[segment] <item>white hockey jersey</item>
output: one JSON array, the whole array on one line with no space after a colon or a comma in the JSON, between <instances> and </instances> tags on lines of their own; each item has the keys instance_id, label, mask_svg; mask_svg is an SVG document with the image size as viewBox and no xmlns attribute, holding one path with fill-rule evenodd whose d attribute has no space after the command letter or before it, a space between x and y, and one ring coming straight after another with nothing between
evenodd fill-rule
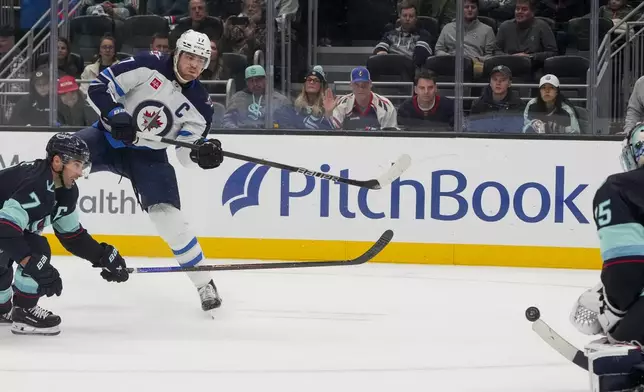
<instances>
[{"instance_id":1,"label":"white hockey jersey","mask_svg":"<svg viewBox=\"0 0 644 392\"><path fill-rule=\"evenodd\" d=\"M139 131L146 132L172 139L192 143L208 134L214 110L208 93L201 83L197 80L182 86L177 80L174 73L172 58L155 52L150 52L124 60L103 70L91 84L88 90L88 101L101 116L96 127L106 131L106 137L114 148L130 147L109 135L110 127L106 116L117 107L123 107L131 116ZM137 148L166 149L168 145L139 139L132 147Z\"/></svg>"}]
</instances>

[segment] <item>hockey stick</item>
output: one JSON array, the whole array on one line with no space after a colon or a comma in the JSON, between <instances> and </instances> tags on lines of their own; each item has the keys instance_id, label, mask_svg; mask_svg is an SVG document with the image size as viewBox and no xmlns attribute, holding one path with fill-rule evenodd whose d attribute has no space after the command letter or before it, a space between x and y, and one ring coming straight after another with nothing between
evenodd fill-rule
<instances>
[{"instance_id":1,"label":"hockey stick","mask_svg":"<svg viewBox=\"0 0 644 392\"><path fill-rule=\"evenodd\" d=\"M178 266L156 267L149 267L127 268L127 270L130 274L141 273L186 272L209 271L253 270L270 269L286 269L312 267L345 266L358 265L366 263L377 255L389 244L393 237L393 230L386 230L374 244L365 252L361 255L353 259L329 261L312 261L290 262L264 263L231 264L209 265L205 265L185 268Z\"/></svg>"},{"instance_id":2,"label":"hockey stick","mask_svg":"<svg viewBox=\"0 0 644 392\"><path fill-rule=\"evenodd\" d=\"M376 179L364 180L358 180L340 177L326 173L319 172L300 167L298 167L239 154L227 151L223 151L223 155L226 157L259 164L279 169L282 169L303 174L309 176L316 177L337 182L369 189L381 189L389 185L395 180L401 176L403 172L409 168L411 164L411 157L407 154L401 155L391 167L386 172ZM145 132L138 132L137 135L141 139L187 148L194 150L198 149L197 145L163 137Z\"/></svg>"},{"instance_id":3,"label":"hockey stick","mask_svg":"<svg viewBox=\"0 0 644 392\"><path fill-rule=\"evenodd\" d=\"M588 359L583 351L580 350L562 337L540 318L540 313L537 307L531 307L526 310L526 318L532 322L532 330L552 348L575 365L587 371L588 369Z\"/></svg>"}]
</instances>

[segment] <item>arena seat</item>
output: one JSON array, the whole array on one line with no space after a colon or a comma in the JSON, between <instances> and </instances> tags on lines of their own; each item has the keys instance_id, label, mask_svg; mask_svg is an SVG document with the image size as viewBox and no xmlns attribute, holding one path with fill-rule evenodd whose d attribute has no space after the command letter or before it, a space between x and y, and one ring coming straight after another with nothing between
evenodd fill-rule
<instances>
[{"instance_id":1,"label":"arena seat","mask_svg":"<svg viewBox=\"0 0 644 392\"><path fill-rule=\"evenodd\" d=\"M240 90L246 87L245 78L245 70L248 66L248 62L247 57L241 54L235 53L221 53L223 65L226 69L230 70L230 76L235 82L235 86L236 90Z\"/></svg>"},{"instance_id":2,"label":"arena seat","mask_svg":"<svg viewBox=\"0 0 644 392\"><path fill-rule=\"evenodd\" d=\"M83 59L91 59L98 52L101 39L106 33L115 36L115 30L112 18L106 16L96 15L85 15L72 18L69 23L70 29L70 40L72 52L79 53Z\"/></svg>"},{"instance_id":3,"label":"arena seat","mask_svg":"<svg viewBox=\"0 0 644 392\"><path fill-rule=\"evenodd\" d=\"M512 72L512 78L514 82L518 82L529 83L534 81L534 76L532 70L532 61L526 57L507 55L502 55L500 56L496 56L489 58L484 62L483 75L483 79L489 79L492 69L499 65L506 65Z\"/></svg>"},{"instance_id":4,"label":"arena seat","mask_svg":"<svg viewBox=\"0 0 644 392\"><path fill-rule=\"evenodd\" d=\"M483 23L491 27L492 27L494 34L496 34L498 29L498 24L496 20L490 17L484 16L478 16L478 20Z\"/></svg>"},{"instance_id":5,"label":"arena seat","mask_svg":"<svg viewBox=\"0 0 644 392\"><path fill-rule=\"evenodd\" d=\"M587 58L580 56L565 55L563 56L557 56L546 59L544 63L544 73L556 75L562 84L586 84L590 63ZM585 97L586 95L586 89L582 88L583 89L566 89L566 96Z\"/></svg>"},{"instance_id":6,"label":"arena seat","mask_svg":"<svg viewBox=\"0 0 644 392\"><path fill-rule=\"evenodd\" d=\"M136 53L140 51L149 49L151 42L152 36L157 33L169 33L169 28L168 21L163 17L156 15L136 15L125 19L123 29L119 32L122 36L122 50L126 52Z\"/></svg>"}]
</instances>

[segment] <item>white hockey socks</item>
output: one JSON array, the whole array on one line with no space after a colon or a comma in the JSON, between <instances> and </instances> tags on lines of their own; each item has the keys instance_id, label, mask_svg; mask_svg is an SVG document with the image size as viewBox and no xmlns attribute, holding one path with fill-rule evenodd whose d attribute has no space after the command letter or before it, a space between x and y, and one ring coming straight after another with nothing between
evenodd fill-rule
<instances>
[{"instance_id":1,"label":"white hockey socks","mask_svg":"<svg viewBox=\"0 0 644 392\"><path fill-rule=\"evenodd\" d=\"M148 212L151 219L160 235L172 250L178 263L183 267L190 267L198 265L204 258L203 252L199 243L194 235L189 228L188 223L183 220L182 213L172 205L166 204L158 204L150 207ZM204 286L212 279L209 272L187 272L187 274L197 288Z\"/></svg>"}]
</instances>

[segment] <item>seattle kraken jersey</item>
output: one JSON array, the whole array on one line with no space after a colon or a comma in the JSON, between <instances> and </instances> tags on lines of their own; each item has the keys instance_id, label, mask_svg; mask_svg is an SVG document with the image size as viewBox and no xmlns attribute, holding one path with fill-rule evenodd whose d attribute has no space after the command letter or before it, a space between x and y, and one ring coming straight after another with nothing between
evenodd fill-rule
<instances>
[{"instance_id":1,"label":"seattle kraken jersey","mask_svg":"<svg viewBox=\"0 0 644 392\"><path fill-rule=\"evenodd\" d=\"M214 111L209 95L198 79L182 86L177 80L174 72L172 57L151 52L126 59L105 69L92 81L88 90L88 101L102 115L98 127L106 131L111 130L106 119L109 112L120 105L131 115L139 131L152 133L156 135L191 143L207 135L209 131ZM164 149L168 145L139 139L135 146L157 149ZM114 148L125 147L123 143L114 139L107 132L106 136Z\"/></svg>"},{"instance_id":2,"label":"seattle kraken jersey","mask_svg":"<svg viewBox=\"0 0 644 392\"><path fill-rule=\"evenodd\" d=\"M605 268L612 265L630 263L644 263L644 167L633 171L611 175L607 179L596 192L593 203L594 218L598 232L601 253Z\"/></svg>"},{"instance_id":3,"label":"seattle kraken jersey","mask_svg":"<svg viewBox=\"0 0 644 392\"><path fill-rule=\"evenodd\" d=\"M10 240L17 259L25 256L30 253L28 247L21 238L24 231L40 234L46 227L53 225L54 230L59 233L70 233L76 231L80 226L76 204L79 193L76 185L69 189L63 187L55 188L52 171L48 162L44 160L27 161L0 171L0 240Z\"/></svg>"}]
</instances>

